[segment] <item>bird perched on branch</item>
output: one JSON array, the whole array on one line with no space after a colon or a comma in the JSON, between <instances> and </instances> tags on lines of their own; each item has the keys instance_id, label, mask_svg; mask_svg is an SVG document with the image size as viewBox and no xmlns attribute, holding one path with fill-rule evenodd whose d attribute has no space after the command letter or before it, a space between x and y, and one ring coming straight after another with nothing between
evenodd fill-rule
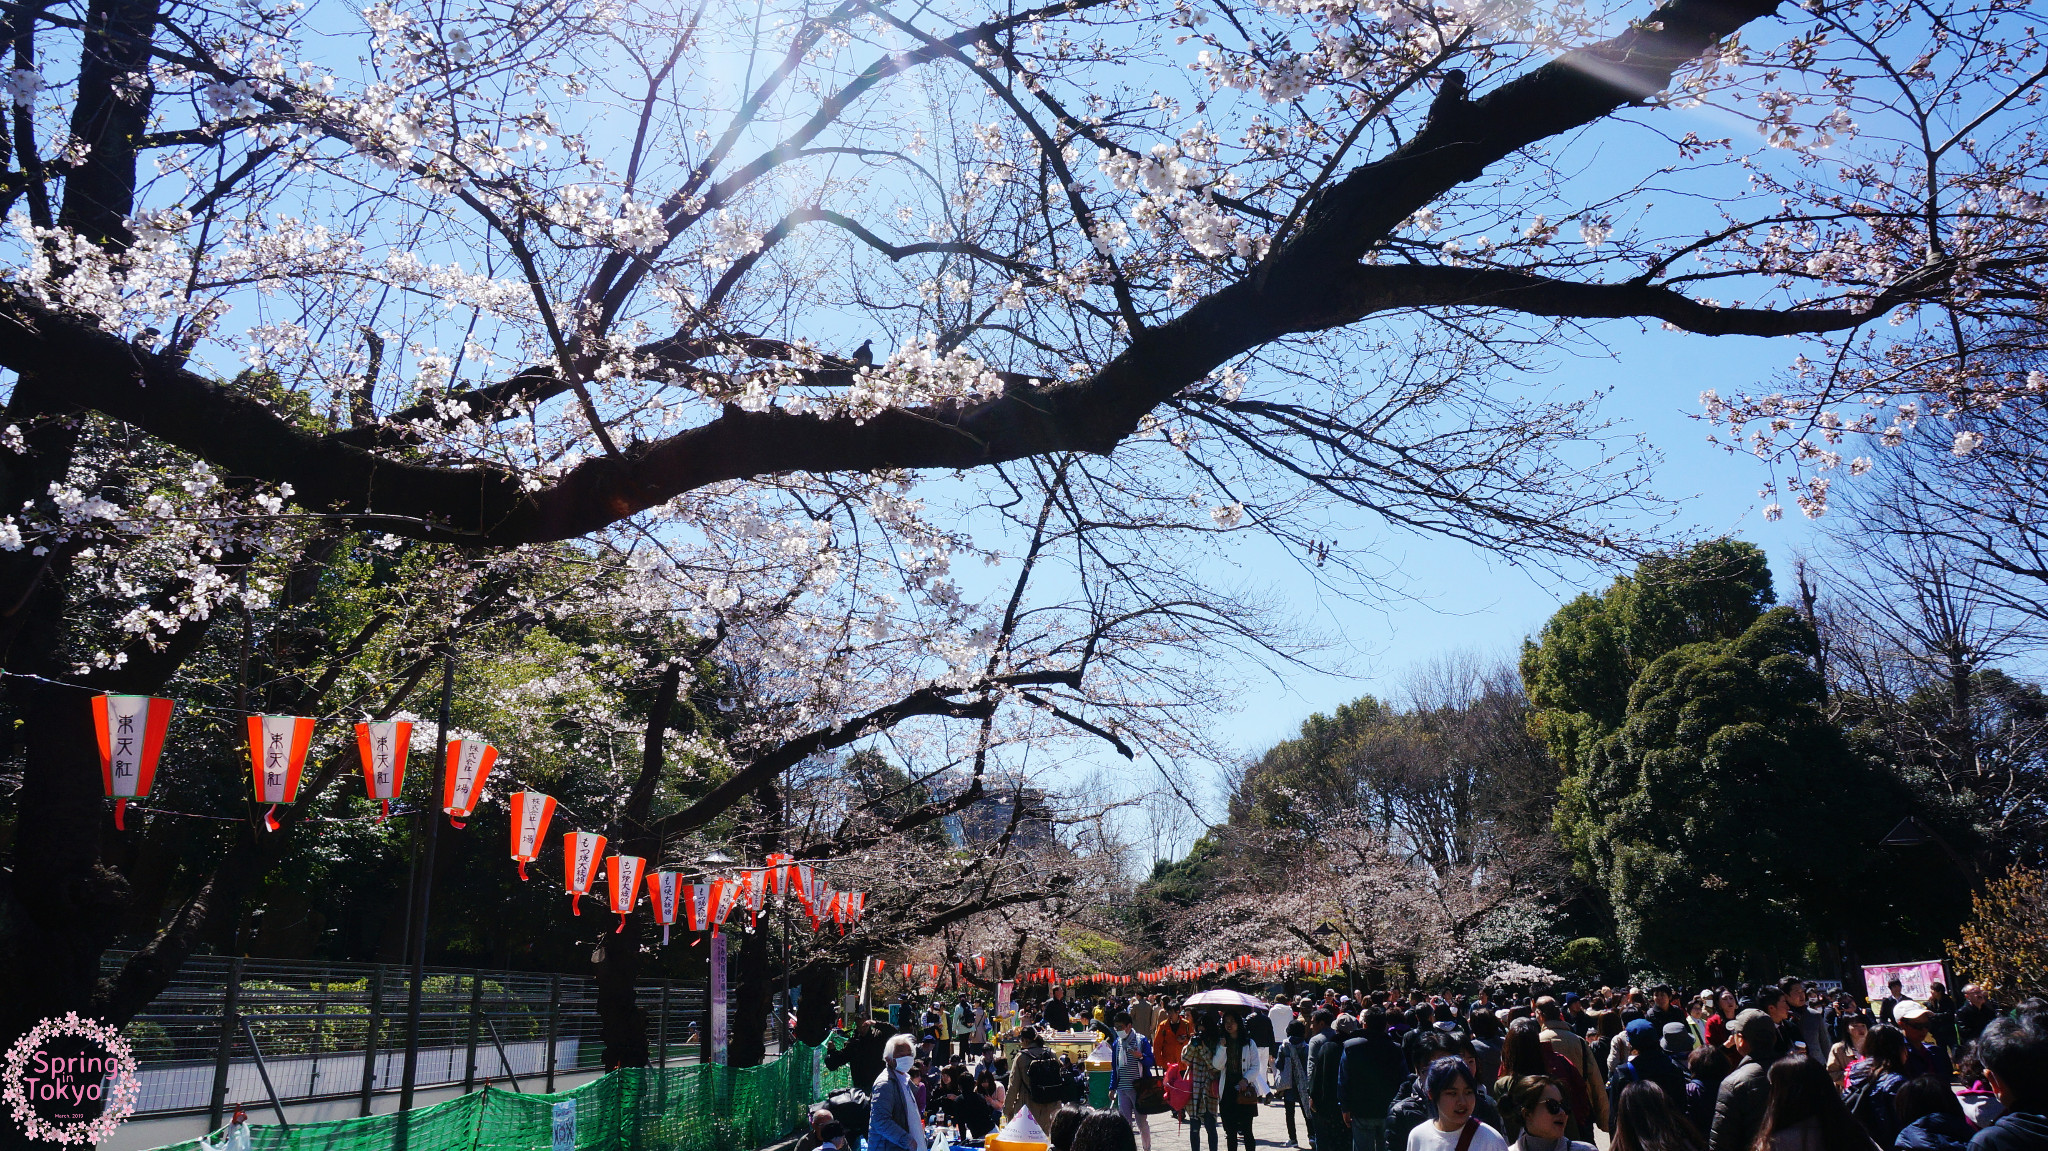
<instances>
[{"instance_id":1,"label":"bird perched on branch","mask_svg":"<svg viewBox=\"0 0 2048 1151\"><path fill-rule=\"evenodd\" d=\"M858 367L864 367L871 366L874 362L874 358L871 340L865 340L854 352L851 357L851 361Z\"/></svg>"}]
</instances>

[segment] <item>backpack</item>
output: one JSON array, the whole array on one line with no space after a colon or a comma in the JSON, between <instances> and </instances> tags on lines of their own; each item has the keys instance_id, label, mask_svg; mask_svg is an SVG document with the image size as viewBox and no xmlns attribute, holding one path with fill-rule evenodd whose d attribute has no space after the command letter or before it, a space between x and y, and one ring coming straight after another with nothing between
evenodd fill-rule
<instances>
[{"instance_id":1,"label":"backpack","mask_svg":"<svg viewBox=\"0 0 2048 1151\"><path fill-rule=\"evenodd\" d=\"M1049 1049L1041 1047L1028 1050L1023 1054L1025 1077L1033 1101L1050 1102L1063 1099L1068 1086L1058 1058Z\"/></svg>"},{"instance_id":2,"label":"backpack","mask_svg":"<svg viewBox=\"0 0 2048 1151\"><path fill-rule=\"evenodd\" d=\"M1847 1109L1875 1139L1880 1139L1888 1146L1897 1135L1897 1124L1888 1105L1888 1093L1883 1081L1888 1078L1897 1078L1886 1073L1872 1072L1849 1090L1844 1100Z\"/></svg>"}]
</instances>

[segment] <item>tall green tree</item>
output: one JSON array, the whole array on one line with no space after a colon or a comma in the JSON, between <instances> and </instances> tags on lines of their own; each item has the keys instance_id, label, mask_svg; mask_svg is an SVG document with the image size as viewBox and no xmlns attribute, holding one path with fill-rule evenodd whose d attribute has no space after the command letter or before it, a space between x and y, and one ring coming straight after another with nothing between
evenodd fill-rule
<instances>
[{"instance_id":1,"label":"tall green tree","mask_svg":"<svg viewBox=\"0 0 2048 1151\"><path fill-rule=\"evenodd\" d=\"M1666 974L1705 975L1713 966L1759 973L1781 970L1820 940L1831 941L1853 909L1846 893L1884 888L1859 882L1877 862L1876 847L1900 801L1891 773L1857 755L1825 711L1825 686L1815 663L1819 647L1810 623L1789 608L1768 610L1735 639L1687 644L1661 655L1635 679L1622 725L1592 748L1583 776L1580 838L1615 913L1621 944L1632 960Z\"/></svg>"},{"instance_id":2,"label":"tall green tree","mask_svg":"<svg viewBox=\"0 0 2048 1151\"><path fill-rule=\"evenodd\" d=\"M1592 823L1584 792L1587 766L1595 747L1624 724L1633 683L1656 659L1683 645L1733 639L1743 634L1776 599L1765 554L1753 544L1724 537L1643 560L1632 574L1618 578L1602 594L1582 594L1563 606L1524 647L1519 663L1525 691L1533 708L1532 725L1545 742L1562 773L1555 826L1586 878L1594 872L1592 850L1585 837Z\"/></svg>"}]
</instances>

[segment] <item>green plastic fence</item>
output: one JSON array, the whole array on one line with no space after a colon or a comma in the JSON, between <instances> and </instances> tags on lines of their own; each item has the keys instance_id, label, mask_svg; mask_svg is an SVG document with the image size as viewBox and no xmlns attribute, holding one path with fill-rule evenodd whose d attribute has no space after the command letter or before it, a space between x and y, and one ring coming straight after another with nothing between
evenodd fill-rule
<instances>
[{"instance_id":1,"label":"green plastic fence","mask_svg":"<svg viewBox=\"0 0 2048 1151\"><path fill-rule=\"evenodd\" d=\"M250 1151L547 1151L554 1147L554 1105L575 1100L574 1151L753 1151L788 1136L802 1125L810 1105L847 1084L846 1069L824 1070L818 1049L799 1044L773 1061L757 1067L735 1069L717 1065L618 1069L574 1090L551 1094L521 1093L489 1086L451 1101L406 1112L283 1127L250 1124ZM168 1145L157 1151L208 1151L221 1145L220 1132L207 1138Z\"/></svg>"}]
</instances>

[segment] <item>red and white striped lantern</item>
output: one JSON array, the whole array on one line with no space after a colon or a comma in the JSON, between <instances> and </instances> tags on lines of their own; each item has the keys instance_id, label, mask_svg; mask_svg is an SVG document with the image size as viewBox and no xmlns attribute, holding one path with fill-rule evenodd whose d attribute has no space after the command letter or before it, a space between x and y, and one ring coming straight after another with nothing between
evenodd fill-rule
<instances>
[{"instance_id":1,"label":"red and white striped lantern","mask_svg":"<svg viewBox=\"0 0 2048 1151\"><path fill-rule=\"evenodd\" d=\"M610 906L619 919L615 933L624 933L627 915L635 908L645 864L644 857L621 855L613 855L606 860L607 866Z\"/></svg>"},{"instance_id":2,"label":"red and white striped lantern","mask_svg":"<svg viewBox=\"0 0 2048 1151\"><path fill-rule=\"evenodd\" d=\"M526 863L536 860L556 805L554 797L530 790L522 790L510 796L510 813L511 857L517 862L520 879L527 880Z\"/></svg>"},{"instance_id":3,"label":"red and white striped lantern","mask_svg":"<svg viewBox=\"0 0 2048 1151\"><path fill-rule=\"evenodd\" d=\"M681 872L667 871L656 871L648 876L647 885L650 902L655 921L663 927L663 945L669 944L671 926L677 922L678 914L682 907L684 894L689 888Z\"/></svg>"},{"instance_id":4,"label":"red and white striped lantern","mask_svg":"<svg viewBox=\"0 0 2048 1151\"><path fill-rule=\"evenodd\" d=\"M381 809L380 820L388 819L391 801L401 793L412 728L409 721L357 722L355 729L362 768L369 797L380 802Z\"/></svg>"},{"instance_id":5,"label":"red and white striped lantern","mask_svg":"<svg viewBox=\"0 0 2048 1151\"><path fill-rule=\"evenodd\" d=\"M153 784L153 777L166 735L168 722L175 705L173 700L133 695L100 695L91 700L99 746L105 795L114 800L114 816L117 830L124 830L125 807L130 799L146 798Z\"/></svg>"},{"instance_id":6,"label":"red and white striped lantern","mask_svg":"<svg viewBox=\"0 0 2048 1151\"><path fill-rule=\"evenodd\" d=\"M711 886L711 931L717 933L739 904L741 882L738 878L713 879Z\"/></svg>"},{"instance_id":7,"label":"red and white striped lantern","mask_svg":"<svg viewBox=\"0 0 2048 1151\"><path fill-rule=\"evenodd\" d=\"M270 805L263 818L266 828L275 833L281 826L276 814L276 805L295 803L304 762L314 727L314 719L306 717L258 715L248 717L248 732L256 802Z\"/></svg>"},{"instance_id":8,"label":"red and white striped lantern","mask_svg":"<svg viewBox=\"0 0 2048 1151\"><path fill-rule=\"evenodd\" d=\"M749 919L748 930L752 932L758 925L758 915L764 904L767 891L769 872L764 869L746 869L741 873L739 899L748 911Z\"/></svg>"},{"instance_id":9,"label":"red and white striped lantern","mask_svg":"<svg viewBox=\"0 0 2048 1151\"><path fill-rule=\"evenodd\" d=\"M766 858L768 893L780 897L786 893L786 880L789 867L794 857L786 853L769 853Z\"/></svg>"},{"instance_id":10,"label":"red and white striped lantern","mask_svg":"<svg viewBox=\"0 0 2048 1151\"><path fill-rule=\"evenodd\" d=\"M710 918L712 907L710 896L712 886L708 883L689 885L683 895L684 903L684 919L686 930L694 932L707 932L711 929Z\"/></svg>"},{"instance_id":11,"label":"red and white striped lantern","mask_svg":"<svg viewBox=\"0 0 2048 1151\"><path fill-rule=\"evenodd\" d=\"M580 903L595 879L607 840L602 834L577 831L565 834L565 871L566 889L573 897L573 914L580 916Z\"/></svg>"},{"instance_id":12,"label":"red and white striped lantern","mask_svg":"<svg viewBox=\"0 0 2048 1151\"><path fill-rule=\"evenodd\" d=\"M497 758L497 750L483 740L453 740L448 745L442 804L452 826L459 829L465 826L481 796L484 784Z\"/></svg>"}]
</instances>

